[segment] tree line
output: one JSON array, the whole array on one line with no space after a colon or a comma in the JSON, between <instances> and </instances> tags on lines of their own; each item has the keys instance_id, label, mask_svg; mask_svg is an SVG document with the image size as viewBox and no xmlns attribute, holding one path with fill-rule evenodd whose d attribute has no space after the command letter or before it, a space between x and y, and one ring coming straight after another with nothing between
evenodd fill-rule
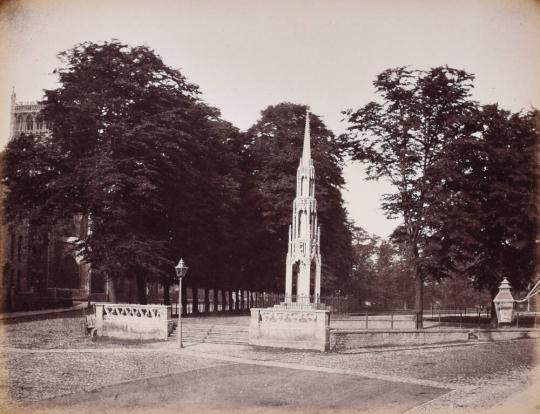
<instances>
[{"instance_id":1,"label":"tree line","mask_svg":"<svg viewBox=\"0 0 540 414\"><path fill-rule=\"evenodd\" d=\"M89 231L77 241L78 252L91 267L93 274L101 274L112 280L127 276L136 283L139 303L146 303L146 286L150 281L161 283L168 302L168 287L174 283L174 266L181 255L190 267L186 282L193 288L202 287L228 290L283 291L288 225L291 219L296 170L302 147L305 106L286 103L268 107L255 125L243 133L220 117L219 111L203 102L198 87L190 82L177 70L170 68L149 48L129 46L118 41L101 43L86 42L60 54L63 64L56 72L60 87L45 91L41 115L51 127L50 135L21 135L9 143L5 156L6 171L4 182L9 190L6 201L7 219L12 222L28 220L34 228L48 228L76 215L86 217ZM316 115L311 120L313 154L319 179L319 220L324 231L323 242L325 289L330 292L348 272L352 258L350 236L341 194L344 149Z\"/></svg>"},{"instance_id":2,"label":"tree line","mask_svg":"<svg viewBox=\"0 0 540 414\"><path fill-rule=\"evenodd\" d=\"M405 247L403 252L414 278L416 310L422 313L424 285L428 282L436 282L445 278L465 277L476 289L486 289L493 298L503 277L507 277L516 289L523 289L535 276L538 211L537 205L538 159L537 111L512 113L493 105L482 105L471 98L474 76L466 71L445 67L439 67L424 71L401 67L382 72L373 83L379 98L358 109L345 111L349 125L350 152L353 158L367 164L368 179L387 179L396 191L384 197L382 207L389 217L400 217L403 221L392 234L393 241Z\"/></svg>"},{"instance_id":3,"label":"tree line","mask_svg":"<svg viewBox=\"0 0 540 414\"><path fill-rule=\"evenodd\" d=\"M169 66L150 48L113 41L100 43L86 42L60 54L63 63L56 71L60 86L44 92L42 116L51 127L51 135L21 135L8 144L5 155L6 212L8 221L28 220L34 227L51 226L77 214L87 218L89 231L78 240L77 249L93 271L112 279L128 276L138 285L138 302L146 303L146 284L151 281L163 284L165 293L174 281L173 267L181 255L190 267L186 282L191 286L230 290L283 291L287 235L295 192L295 173L301 153L306 106L286 102L264 108L258 121L244 133L221 117L219 111L201 100L199 88ZM520 288L533 277L536 230L536 112L511 113L493 105L484 106L470 99L474 76L463 71L442 66L425 72L406 68L388 69L373 82L380 99L344 113L350 129L337 138L316 115L311 116L312 154L316 171L316 194L321 232L323 295L338 291L358 294L358 272L374 271L373 261L358 252L361 231L348 222L342 195L344 162L349 158L366 163L369 179L389 179L397 191L384 197L383 208L389 216L404 220L378 255L395 264L392 271L406 275L402 293L414 286L417 310L422 311L424 283L460 276L481 289L494 290L503 275Z\"/></svg>"}]
</instances>

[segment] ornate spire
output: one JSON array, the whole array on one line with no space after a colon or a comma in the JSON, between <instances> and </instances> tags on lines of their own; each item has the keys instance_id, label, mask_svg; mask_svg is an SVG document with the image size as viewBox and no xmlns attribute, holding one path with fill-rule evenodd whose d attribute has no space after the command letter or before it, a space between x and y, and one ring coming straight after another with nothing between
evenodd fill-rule
<instances>
[{"instance_id":1,"label":"ornate spire","mask_svg":"<svg viewBox=\"0 0 540 414\"><path fill-rule=\"evenodd\" d=\"M305 130L303 146L302 160L302 164L308 167L311 163L311 152L310 147L311 143L310 136L309 110L307 106L306 111L306 115Z\"/></svg>"},{"instance_id":2,"label":"ornate spire","mask_svg":"<svg viewBox=\"0 0 540 414\"><path fill-rule=\"evenodd\" d=\"M311 156L311 144L309 116L309 108L306 109L305 131L302 154L297 171L297 184L296 197L293 203L292 225L289 229L289 247L286 262L286 301L307 302L315 306L319 303L321 275L320 236L320 230L317 224L317 205L315 197L315 170ZM311 269L315 271L313 277Z\"/></svg>"}]
</instances>

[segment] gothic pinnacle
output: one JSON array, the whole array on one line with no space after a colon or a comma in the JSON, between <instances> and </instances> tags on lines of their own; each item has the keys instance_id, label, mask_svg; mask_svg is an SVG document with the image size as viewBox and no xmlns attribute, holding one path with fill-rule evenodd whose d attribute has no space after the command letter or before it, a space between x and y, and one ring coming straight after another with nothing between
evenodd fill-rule
<instances>
[{"instance_id":1,"label":"gothic pinnacle","mask_svg":"<svg viewBox=\"0 0 540 414\"><path fill-rule=\"evenodd\" d=\"M311 163L311 151L310 147L311 143L310 134L309 111L309 107L307 107L306 110L306 115L305 130L303 146L302 160L302 164L308 167Z\"/></svg>"}]
</instances>

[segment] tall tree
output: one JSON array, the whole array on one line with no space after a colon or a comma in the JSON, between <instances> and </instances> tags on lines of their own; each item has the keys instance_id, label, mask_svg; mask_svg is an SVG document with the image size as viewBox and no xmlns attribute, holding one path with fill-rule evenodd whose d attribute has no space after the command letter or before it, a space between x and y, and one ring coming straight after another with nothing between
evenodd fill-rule
<instances>
[{"instance_id":1,"label":"tall tree","mask_svg":"<svg viewBox=\"0 0 540 414\"><path fill-rule=\"evenodd\" d=\"M218 111L202 103L198 97L198 88L187 81L180 72L168 66L148 47L130 47L118 41L99 43L85 42L59 55L65 64L55 72L59 75L60 88L45 91L43 116L52 127L51 137L22 138L7 149L17 158L27 159L28 168L13 169L6 177L12 205L37 210L50 224L77 214L89 217L91 232L80 241L81 251L94 270L113 278L129 276L138 283L139 302L144 303L146 299L146 281L151 279L170 284L173 264L181 254L191 265L190 275L204 280L207 275L208 252L216 252L213 234L223 231L223 214L233 209L236 184L225 171L230 157L222 157L229 138L237 133L236 129L220 120ZM31 156L20 150L24 145L32 147Z\"/></svg>"},{"instance_id":2,"label":"tall tree","mask_svg":"<svg viewBox=\"0 0 540 414\"><path fill-rule=\"evenodd\" d=\"M429 242L434 273L437 269L464 276L478 289L487 289L494 298L503 277L507 277L516 289L524 289L535 275L535 245L537 233L538 209L536 202L538 171L537 158L538 136L535 124L536 111L525 113L511 113L501 109L496 105L487 105L480 108L469 122L474 125L475 132L451 143L446 149L445 156L432 166L429 174L434 185L434 196L430 208L432 235Z\"/></svg>"},{"instance_id":3,"label":"tall tree","mask_svg":"<svg viewBox=\"0 0 540 414\"><path fill-rule=\"evenodd\" d=\"M248 176L246 182L244 205L246 209L245 215L249 227L246 237L246 274L259 278L259 286L270 291L284 285L285 264L288 230L292 215L292 204L295 196L297 168L302 151L306 106L289 103L282 103L263 110L261 119L247 131L246 138L245 165ZM316 178L315 194L319 221L321 227L322 291L327 294L337 289L343 289L349 275L352 263L351 234L346 221L346 214L341 193L344 182L342 174L343 162L343 147L317 116L313 115L310 119L312 149Z\"/></svg>"},{"instance_id":4,"label":"tall tree","mask_svg":"<svg viewBox=\"0 0 540 414\"><path fill-rule=\"evenodd\" d=\"M428 174L428 169L442 157L446 146L467 132L467 124L462 121L468 118L475 109L475 103L470 100L473 76L464 71L445 67L439 67L426 71L412 70L405 67L387 70L377 76L374 85L380 98L378 102L371 102L356 111L350 110L346 112L350 124L349 136L353 141L352 155L354 159L367 163L368 179L387 179L397 191L384 197L383 208L389 217L402 217L403 225L400 233L408 246L411 260L413 264L416 294L415 305L418 316L418 327L422 327L423 289L425 279L429 276L425 262L428 258L424 249L429 232L426 222L427 207L430 202L432 187Z\"/></svg>"}]
</instances>

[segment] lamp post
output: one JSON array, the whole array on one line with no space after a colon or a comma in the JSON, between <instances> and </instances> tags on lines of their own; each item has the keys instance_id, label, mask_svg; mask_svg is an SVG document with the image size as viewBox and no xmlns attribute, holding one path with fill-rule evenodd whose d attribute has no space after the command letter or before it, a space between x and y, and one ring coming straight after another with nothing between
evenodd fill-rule
<instances>
[{"instance_id":1,"label":"lamp post","mask_svg":"<svg viewBox=\"0 0 540 414\"><path fill-rule=\"evenodd\" d=\"M507 279L505 277L499 287L499 292L493 300L495 307L497 317L498 325L503 324L511 324L513 320L514 312L515 301L511 293L511 287Z\"/></svg>"},{"instance_id":2,"label":"lamp post","mask_svg":"<svg viewBox=\"0 0 540 414\"><path fill-rule=\"evenodd\" d=\"M187 272L188 268L184 263L183 259L180 259L179 263L175 267L176 275L178 279L179 283L179 287L178 310L178 340L179 348L182 348L182 327L181 323L182 303L182 280L185 276Z\"/></svg>"}]
</instances>

